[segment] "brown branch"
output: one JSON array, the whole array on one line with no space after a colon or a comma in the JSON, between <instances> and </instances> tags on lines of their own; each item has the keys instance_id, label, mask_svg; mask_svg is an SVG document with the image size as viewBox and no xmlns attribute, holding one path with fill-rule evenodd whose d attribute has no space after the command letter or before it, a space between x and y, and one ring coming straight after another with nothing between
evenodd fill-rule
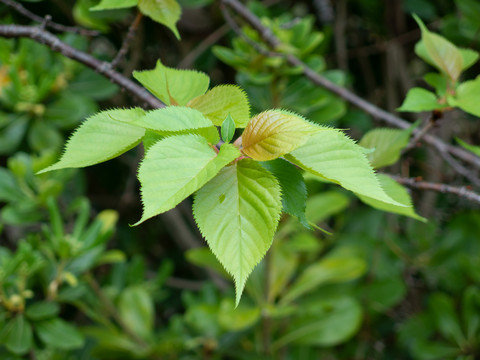
<instances>
[{"instance_id":1,"label":"brown branch","mask_svg":"<svg viewBox=\"0 0 480 360\"><path fill-rule=\"evenodd\" d=\"M358 108L369 114L373 117L381 120L392 126L403 129L410 127L411 123L380 108L361 98L347 89L332 83L309 67L298 58L291 54L282 54L292 66L301 68L304 75L315 84L326 89L347 101ZM276 50L281 44L280 40L273 34L271 30L263 25L256 15L251 12L242 4L237 0L221 0L223 4L228 5L257 31L266 44ZM442 153L448 152L466 162L480 169L480 157L474 155L461 148L445 143L440 139L432 135L427 134L423 137L425 142L432 146ZM414 133L419 131L417 128Z\"/></svg>"},{"instance_id":2,"label":"brown branch","mask_svg":"<svg viewBox=\"0 0 480 360\"><path fill-rule=\"evenodd\" d=\"M138 85L129 79L112 69L109 63L103 62L61 41L54 35L38 26L2 25L0 25L0 37L11 38L17 38L26 37L34 40L49 47L50 49L89 67L126 90L145 103L148 107L155 108L160 108L165 107L165 104L152 95L142 87Z\"/></svg>"},{"instance_id":3,"label":"brown branch","mask_svg":"<svg viewBox=\"0 0 480 360\"><path fill-rule=\"evenodd\" d=\"M0 2L13 9L22 15L26 17L35 22L42 24L44 26L60 32L70 32L78 34L84 36L97 36L100 34L98 31L85 29L77 27L67 26L53 22L50 16L41 17L33 13L15 1L11 0L0 0Z\"/></svg>"},{"instance_id":4,"label":"brown branch","mask_svg":"<svg viewBox=\"0 0 480 360\"><path fill-rule=\"evenodd\" d=\"M447 194L453 194L458 196L480 204L480 195L475 192L471 191L468 187L460 187L452 186L441 183L435 183L418 180L414 178L407 178L399 176L394 175L390 175L394 180L403 185L422 190L429 190Z\"/></svg>"},{"instance_id":5,"label":"brown branch","mask_svg":"<svg viewBox=\"0 0 480 360\"><path fill-rule=\"evenodd\" d=\"M121 47L114 59L112 60L111 65L112 68L116 68L123 59L127 53L131 42L134 38L136 34L138 27L144 15L140 12L138 12L134 20L130 26L128 30L127 34L124 39Z\"/></svg>"}]
</instances>

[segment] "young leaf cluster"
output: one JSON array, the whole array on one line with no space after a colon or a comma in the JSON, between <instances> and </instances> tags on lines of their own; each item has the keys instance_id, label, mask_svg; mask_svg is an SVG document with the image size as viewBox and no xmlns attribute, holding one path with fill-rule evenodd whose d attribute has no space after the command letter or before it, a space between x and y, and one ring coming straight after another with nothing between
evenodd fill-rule
<instances>
[{"instance_id":1,"label":"young leaf cluster","mask_svg":"<svg viewBox=\"0 0 480 360\"><path fill-rule=\"evenodd\" d=\"M406 98L398 111L407 111L416 112L437 110L444 111L457 107L468 113L476 116L480 116L480 105L477 100L480 89L480 77L464 82L460 82L460 77L462 73L476 63L479 58L479 53L473 50L460 48L455 45L440 35L430 32L421 20L415 14L414 17L422 31L422 37L415 47L415 51L418 56L427 63L437 69L439 73L429 73L425 75L424 79L430 86L434 88L435 92L430 91L422 88L412 88L407 94Z\"/></svg>"},{"instance_id":2,"label":"young leaf cluster","mask_svg":"<svg viewBox=\"0 0 480 360\"><path fill-rule=\"evenodd\" d=\"M364 198L400 208L411 208L410 198L386 193L369 162L364 149L339 130L313 124L299 115L283 110L266 110L250 119L248 98L241 89L232 85L217 86L208 91L209 76L198 72L167 68L159 62L154 70L134 72L134 77L169 107L147 111L138 108L106 110L88 118L75 132L67 143L65 152L59 161L41 172L64 168L89 166L114 158L143 142L145 153L138 170L144 214L135 225L173 208L187 197L195 193L193 209L195 219L211 250L235 280L237 305L249 275L271 246L282 210L297 217L308 227L308 222L305 216L306 189L299 168L343 187ZM231 144L235 129L245 128L242 135ZM222 144L218 132L221 125Z\"/></svg>"}]
</instances>

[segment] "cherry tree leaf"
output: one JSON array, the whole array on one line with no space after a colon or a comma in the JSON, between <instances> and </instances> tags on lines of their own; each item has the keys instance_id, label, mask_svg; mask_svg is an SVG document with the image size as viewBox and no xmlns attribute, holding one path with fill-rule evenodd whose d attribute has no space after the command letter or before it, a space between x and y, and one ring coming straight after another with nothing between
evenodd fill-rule
<instances>
[{"instance_id":1,"label":"cherry tree leaf","mask_svg":"<svg viewBox=\"0 0 480 360\"><path fill-rule=\"evenodd\" d=\"M176 24L181 16L181 8L176 0L138 0L138 6L141 12L155 21L162 24L166 26L173 32L177 39L181 39L177 29Z\"/></svg>"},{"instance_id":2,"label":"cherry tree leaf","mask_svg":"<svg viewBox=\"0 0 480 360\"><path fill-rule=\"evenodd\" d=\"M143 216L135 225L139 224L150 218L173 208L184 199L200 188L217 174L221 169L241 154L236 147L230 144L223 144L218 154L214 150L203 137L196 135L180 135L178 136L171 136L159 141L150 147L139 168L138 175L141 185L141 193L143 205Z\"/></svg>"},{"instance_id":3,"label":"cherry tree leaf","mask_svg":"<svg viewBox=\"0 0 480 360\"><path fill-rule=\"evenodd\" d=\"M132 7L137 5L139 0L101 0L100 3L95 6L94 6L89 9L95 11L100 10L107 10L125 8Z\"/></svg>"},{"instance_id":4,"label":"cherry tree leaf","mask_svg":"<svg viewBox=\"0 0 480 360\"><path fill-rule=\"evenodd\" d=\"M282 195L282 201L283 211L293 216L297 217L301 224L305 226L306 228L311 229L305 214L306 208L307 190L302 173L292 164L282 159L276 159L266 162L262 162L261 165L272 173L277 179L281 187Z\"/></svg>"},{"instance_id":5,"label":"cherry tree leaf","mask_svg":"<svg viewBox=\"0 0 480 360\"><path fill-rule=\"evenodd\" d=\"M453 81L457 81L463 69L463 57L459 49L449 41L440 35L430 32L418 16L413 15L422 32L422 38L426 51L434 66L444 73L448 75Z\"/></svg>"},{"instance_id":6,"label":"cherry tree leaf","mask_svg":"<svg viewBox=\"0 0 480 360\"><path fill-rule=\"evenodd\" d=\"M292 151L307 142L310 136L314 133L323 130L296 115L288 112L276 110L270 110L261 113L250 120L242 136L243 148L244 153L254 159L260 161L272 160Z\"/></svg>"},{"instance_id":7,"label":"cherry tree leaf","mask_svg":"<svg viewBox=\"0 0 480 360\"><path fill-rule=\"evenodd\" d=\"M244 159L222 169L219 174L198 191L195 197L193 208L195 218L200 230L207 241L212 251L226 270L234 277L236 288L236 304L238 305L248 276L263 257L271 245L281 212L281 194L280 187L274 176L259 164L249 159Z\"/></svg>"},{"instance_id":8,"label":"cherry tree leaf","mask_svg":"<svg viewBox=\"0 0 480 360\"><path fill-rule=\"evenodd\" d=\"M192 70L182 70L166 67L159 60L154 70L137 71L133 72L133 76L137 80L146 88L167 105L177 105L184 106L192 99L203 94L207 91L209 84L209 78L206 74Z\"/></svg>"},{"instance_id":9,"label":"cherry tree leaf","mask_svg":"<svg viewBox=\"0 0 480 360\"><path fill-rule=\"evenodd\" d=\"M428 220L418 215L413 207L410 195L404 187L388 176L383 174L378 174L377 176L384 191L393 199L400 203L407 205L408 206L399 206L387 203L361 195L357 196L366 204L380 210L410 217L423 222Z\"/></svg>"},{"instance_id":10,"label":"cherry tree leaf","mask_svg":"<svg viewBox=\"0 0 480 360\"><path fill-rule=\"evenodd\" d=\"M373 152L366 154L373 168L378 168L390 165L396 163L400 157L401 151L408 143L414 127L410 127L412 128L404 130L385 128L377 128L367 132L362 138L358 144L366 148L374 148Z\"/></svg>"},{"instance_id":11,"label":"cherry tree leaf","mask_svg":"<svg viewBox=\"0 0 480 360\"><path fill-rule=\"evenodd\" d=\"M480 76L476 76L478 77L473 80L465 81L458 86L455 97L449 97L448 101L450 105L459 107L464 111L468 113L472 114L476 116L480 116L480 104L479 100L480 86Z\"/></svg>"},{"instance_id":12,"label":"cherry tree leaf","mask_svg":"<svg viewBox=\"0 0 480 360\"><path fill-rule=\"evenodd\" d=\"M134 120L143 117L145 113L142 109L136 108L131 109L121 109L104 111L96 114L86 119L76 130L67 142L64 153L58 162L38 172L43 173L48 171L66 168L76 168L88 166L100 163L116 157L136 146L141 140L145 133L145 129L130 124L125 121L117 121L113 118Z\"/></svg>"},{"instance_id":13,"label":"cherry tree leaf","mask_svg":"<svg viewBox=\"0 0 480 360\"><path fill-rule=\"evenodd\" d=\"M172 106L164 108L157 109L146 112L145 116L131 119L123 119L128 123L154 131L160 135L168 136L169 135L177 135L193 133L203 136L212 144L218 143L219 139L218 131L211 121L205 117L202 113L192 108L177 106ZM117 117L112 117L116 120L123 121Z\"/></svg>"},{"instance_id":14,"label":"cherry tree leaf","mask_svg":"<svg viewBox=\"0 0 480 360\"><path fill-rule=\"evenodd\" d=\"M340 185L346 189L362 195L368 196L381 201L401 206L406 206L390 198L383 190L365 154L365 149L358 145L339 130L324 128L325 129L314 134L308 139L306 144L291 152L286 158L306 170L327 180L331 181Z\"/></svg>"},{"instance_id":15,"label":"cherry tree leaf","mask_svg":"<svg viewBox=\"0 0 480 360\"><path fill-rule=\"evenodd\" d=\"M222 86L217 86L210 90L205 94L192 99L187 105L200 111L216 125L221 126L225 118L229 115L233 118L236 128L244 128L250 120L250 107L247 96L243 90L237 86L233 85L220 85Z\"/></svg>"},{"instance_id":16,"label":"cherry tree leaf","mask_svg":"<svg viewBox=\"0 0 480 360\"><path fill-rule=\"evenodd\" d=\"M437 98L435 94L425 89L421 88L413 88L408 91L405 99L400 108L397 108L397 111L404 112L413 112L430 111L445 107L437 102Z\"/></svg>"}]
</instances>

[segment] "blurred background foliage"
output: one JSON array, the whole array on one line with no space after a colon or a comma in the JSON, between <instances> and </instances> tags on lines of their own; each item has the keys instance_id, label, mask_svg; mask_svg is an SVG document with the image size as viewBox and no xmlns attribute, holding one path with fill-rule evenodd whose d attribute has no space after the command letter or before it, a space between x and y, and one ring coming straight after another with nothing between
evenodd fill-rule
<instances>
[{"instance_id":1,"label":"blurred background foliage","mask_svg":"<svg viewBox=\"0 0 480 360\"><path fill-rule=\"evenodd\" d=\"M113 161L82 170L65 170L34 176L35 172L54 161L71 130L83 119L101 108L142 105L98 74L30 40L0 40L0 358L5 359L339 359L475 359L480 357L480 213L475 205L450 195L413 191L417 212L428 219L427 223L370 209L345 192L308 178L307 218L333 234L305 230L295 218L283 217L271 250L250 277L240 306L234 311L234 291L231 281L204 243L194 225L188 204L181 204L175 214L161 216L133 229L128 226L138 220L141 209L135 176L139 155L134 150ZM480 51L480 4L475 0L399 0L275 1L248 1L248 5L286 45L281 52L292 53L337 84L348 87L375 104L393 111L401 105L408 90L416 85L427 86L422 78L430 69L412 51L421 34L410 14L417 13L430 27L458 45ZM321 88L313 85L279 56L264 56L256 50L262 46L258 34L246 25L239 37L225 25L217 4L210 0L181 0L183 14L178 26L182 41L177 41L169 30L146 18L140 25L130 50L117 69L128 77L134 69L152 69L158 57L168 66L199 69L208 73L214 84L238 82L250 96L253 114L273 106L293 110L318 123L340 127L356 139L381 124ZM105 61L114 58L135 15L135 10L89 12L96 0L26 0L21 3L39 16L51 15L56 22L99 30L99 36L60 35L62 40ZM454 184L462 182L435 153L424 147L413 150L386 169L408 176L421 176L432 181ZM449 112L432 131L449 143L456 135L471 144L480 144L479 120L459 111ZM1 23L30 24L10 8L0 4ZM473 78L479 71L478 63L466 72L466 78ZM414 123L424 115L402 114Z\"/></svg>"}]
</instances>

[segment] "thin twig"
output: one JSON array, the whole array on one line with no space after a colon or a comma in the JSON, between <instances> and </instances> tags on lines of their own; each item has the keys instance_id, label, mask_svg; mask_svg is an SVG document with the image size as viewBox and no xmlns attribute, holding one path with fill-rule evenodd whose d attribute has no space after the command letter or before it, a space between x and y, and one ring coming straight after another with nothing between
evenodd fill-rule
<instances>
[{"instance_id":1,"label":"thin twig","mask_svg":"<svg viewBox=\"0 0 480 360\"><path fill-rule=\"evenodd\" d=\"M433 119L432 113L430 113L426 121L426 124L417 132L414 135L407 146L402 150L402 154L404 154L412 149L417 146L417 145L424 135L433 127L435 123Z\"/></svg>"},{"instance_id":2,"label":"thin twig","mask_svg":"<svg viewBox=\"0 0 480 360\"><path fill-rule=\"evenodd\" d=\"M121 47L114 59L112 60L111 65L112 69L117 67L118 65L123 59L127 53L131 42L134 38L136 34L138 27L144 15L140 12L138 12L134 20L130 26L128 30L127 34L124 39Z\"/></svg>"},{"instance_id":3,"label":"thin twig","mask_svg":"<svg viewBox=\"0 0 480 360\"><path fill-rule=\"evenodd\" d=\"M460 163L447 152L439 152L439 155L458 173L466 178L473 184L476 186L480 186L480 180L472 171L468 169Z\"/></svg>"},{"instance_id":4,"label":"thin twig","mask_svg":"<svg viewBox=\"0 0 480 360\"><path fill-rule=\"evenodd\" d=\"M0 0L0 2L12 8L20 14L28 18L33 21L38 23L43 24L47 27L60 32L70 32L82 35L83 36L97 36L101 33L94 30L90 30L77 27L67 26L53 22L49 16L41 17L33 13L15 1L11 0Z\"/></svg>"},{"instance_id":5,"label":"thin twig","mask_svg":"<svg viewBox=\"0 0 480 360\"><path fill-rule=\"evenodd\" d=\"M61 41L55 36L49 32L37 26L5 25L0 25L0 36L7 38L18 38L23 37L30 38L38 42L47 46L54 51L83 64L91 68L137 97L147 105L152 108L160 108L165 107L165 104L152 95L143 88L111 68L109 63L103 62Z\"/></svg>"},{"instance_id":6,"label":"thin twig","mask_svg":"<svg viewBox=\"0 0 480 360\"><path fill-rule=\"evenodd\" d=\"M282 54L292 66L301 68L305 76L315 84L324 88L337 95L375 118L379 119L395 127L405 129L411 126L411 123L386 111L363 99L353 93L347 89L332 83L309 67L298 58L291 54ZM229 6L255 29L261 37L271 48L277 49L281 44L280 40L274 35L270 29L263 25L256 15L255 15L237 0L220 0L225 4ZM480 169L480 157L474 155L461 148L445 143L440 139L432 135L426 134L423 141L436 148L440 152L447 152ZM418 128L414 133L419 132Z\"/></svg>"},{"instance_id":7,"label":"thin twig","mask_svg":"<svg viewBox=\"0 0 480 360\"><path fill-rule=\"evenodd\" d=\"M178 68L184 69L189 68L193 65L194 61L209 48L216 43L228 32L229 28L226 24L224 24L199 43L190 53L188 53L178 65Z\"/></svg>"},{"instance_id":8,"label":"thin twig","mask_svg":"<svg viewBox=\"0 0 480 360\"><path fill-rule=\"evenodd\" d=\"M461 187L451 186L446 184L440 183L435 183L418 180L414 178L407 178L399 176L394 175L390 175L394 180L401 184L414 188L424 190L430 190L438 192L443 193L453 194L458 196L480 204L480 195L475 192L468 189L468 187Z\"/></svg>"}]
</instances>

